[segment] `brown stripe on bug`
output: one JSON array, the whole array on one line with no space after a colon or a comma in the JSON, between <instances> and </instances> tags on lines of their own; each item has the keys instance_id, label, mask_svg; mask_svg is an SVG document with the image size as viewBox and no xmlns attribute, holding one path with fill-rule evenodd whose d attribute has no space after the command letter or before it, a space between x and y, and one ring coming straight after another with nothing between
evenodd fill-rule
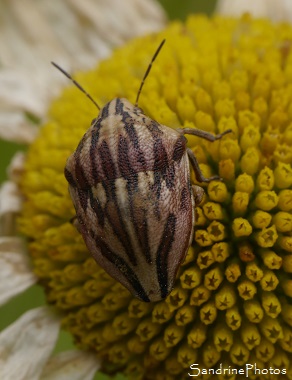
<instances>
[{"instance_id":1,"label":"brown stripe on bug","mask_svg":"<svg viewBox=\"0 0 292 380\"><path fill-rule=\"evenodd\" d=\"M76 187L77 185L73 176L72 172L66 167L65 166L64 173L65 177L68 182L72 187Z\"/></svg>"},{"instance_id":2,"label":"brown stripe on bug","mask_svg":"<svg viewBox=\"0 0 292 380\"><path fill-rule=\"evenodd\" d=\"M116 98L115 101L115 113L113 114L117 115L121 115L123 114L123 110L124 106L123 103L120 98Z\"/></svg>"},{"instance_id":3,"label":"brown stripe on bug","mask_svg":"<svg viewBox=\"0 0 292 380\"><path fill-rule=\"evenodd\" d=\"M127 180L127 189L129 205L130 215L130 219L134 227L135 234L131 234L131 238L133 239L137 238L139 245L141 248L141 252L145 259L148 264L152 263L152 260L150 250L150 246L148 226L148 218L147 211L145 207L147 200L144 196L142 191L138 189L138 186L144 184L144 180L141 180L141 176L145 173L141 173L140 178L138 178L137 182L134 189L130 179Z\"/></svg>"},{"instance_id":4,"label":"brown stripe on bug","mask_svg":"<svg viewBox=\"0 0 292 380\"><path fill-rule=\"evenodd\" d=\"M136 171L134 171L132 166L130 162L129 154L129 145L127 139L120 135L118 139L118 157L117 155L118 162L118 166L121 174L123 178L130 181L130 179L133 186L133 191L137 190L137 183L138 175Z\"/></svg>"},{"instance_id":5,"label":"brown stripe on bug","mask_svg":"<svg viewBox=\"0 0 292 380\"><path fill-rule=\"evenodd\" d=\"M154 176L154 180L153 191L156 191L157 200L159 200L161 194L162 182L165 181L168 188L172 187L174 183L174 169L172 163L169 162L168 158L167 153L162 140L159 136L155 134L153 143L154 161L153 169Z\"/></svg>"},{"instance_id":6,"label":"brown stripe on bug","mask_svg":"<svg viewBox=\"0 0 292 380\"><path fill-rule=\"evenodd\" d=\"M129 259L131 263L135 266L137 265L137 258L132 245L129 233L125 227L126 222L123 218L123 213L120 208L120 205L117 199L115 185L115 181L108 181L106 184L104 181L103 185L105 192L107 196L107 201L105 206L104 213L108 222L111 227L115 237L118 239L124 248L125 254ZM111 188L111 192L109 194L108 190L109 186Z\"/></svg>"},{"instance_id":7,"label":"brown stripe on bug","mask_svg":"<svg viewBox=\"0 0 292 380\"><path fill-rule=\"evenodd\" d=\"M170 213L168 216L161 239L161 241L156 254L156 261L157 275L161 293L161 298L163 299L167 296L168 292L168 257L171 250L174 239L176 223L176 218L174 214Z\"/></svg>"},{"instance_id":8,"label":"brown stripe on bug","mask_svg":"<svg viewBox=\"0 0 292 380\"><path fill-rule=\"evenodd\" d=\"M93 192L91 190L89 193L90 205L97 218L98 222L99 225L103 228L105 224L105 217L104 212L101 205L99 200L98 197L94 196Z\"/></svg>"},{"instance_id":9,"label":"brown stripe on bug","mask_svg":"<svg viewBox=\"0 0 292 380\"><path fill-rule=\"evenodd\" d=\"M100 114L100 118L103 120L109 116L109 110L110 102L109 102L101 109Z\"/></svg>"},{"instance_id":10,"label":"brown stripe on bug","mask_svg":"<svg viewBox=\"0 0 292 380\"><path fill-rule=\"evenodd\" d=\"M100 130L102 127L101 121L102 121L99 117L94 123L93 127L91 131L91 136L89 154L91 169L91 177L93 180L92 186L98 183L101 179L99 173L97 169L98 167L96 161L96 153L98 144L100 137Z\"/></svg>"},{"instance_id":11,"label":"brown stripe on bug","mask_svg":"<svg viewBox=\"0 0 292 380\"><path fill-rule=\"evenodd\" d=\"M146 262L151 263L150 246L148 235L148 226L145 205L147 203L147 199L145 199L145 189L142 188L138 189L138 184L141 186L145 182L144 178L136 178L137 184L133 184L131 177L126 178L120 178L115 181L117 201L123 217L123 227L126 232L132 247L135 252L138 261L138 257L144 257ZM144 177L146 173L142 172L137 175Z\"/></svg>"},{"instance_id":12,"label":"brown stripe on bug","mask_svg":"<svg viewBox=\"0 0 292 380\"><path fill-rule=\"evenodd\" d=\"M78 188L83 189L85 190L89 188L90 186L89 182L87 178L84 166L80 161L80 156L81 155L77 154L75 156L75 165L74 169L75 169L74 175L77 185Z\"/></svg>"},{"instance_id":13,"label":"brown stripe on bug","mask_svg":"<svg viewBox=\"0 0 292 380\"><path fill-rule=\"evenodd\" d=\"M126 112L124 112L122 119L122 120L124 124L124 130L125 130L128 137L134 148L137 155L137 162L140 164L141 168L140 170L145 171L147 170L147 166L143 151L142 151L140 146L139 141L138 135L135 128L135 122L131 116Z\"/></svg>"},{"instance_id":14,"label":"brown stripe on bug","mask_svg":"<svg viewBox=\"0 0 292 380\"><path fill-rule=\"evenodd\" d=\"M109 146L105 139L103 140L100 145L98 149L98 153L100 160L104 176L107 180L113 180L117 178L117 175L113 158L111 154Z\"/></svg>"},{"instance_id":15,"label":"brown stripe on bug","mask_svg":"<svg viewBox=\"0 0 292 380\"><path fill-rule=\"evenodd\" d=\"M141 202L141 196L138 192L138 187L139 183L138 178L138 173L134 171L130 163L130 160L128 155L129 149L127 139L120 135L118 147L118 158L119 168L121 173L123 177L126 182L126 187L127 193L128 205L130 212L130 219L134 227L140 245L142 249L142 252L145 257L147 262L150 263L151 261L148 233L146 211L144 208L146 202ZM129 235L133 238L133 235Z\"/></svg>"},{"instance_id":16,"label":"brown stripe on bug","mask_svg":"<svg viewBox=\"0 0 292 380\"><path fill-rule=\"evenodd\" d=\"M145 258L147 263L151 265L152 261L150 250L150 246L148 226L148 221L147 212L144 207L137 209L135 202L136 201L135 196L130 196L130 209L132 220L138 240L141 247L142 253Z\"/></svg>"},{"instance_id":17,"label":"brown stripe on bug","mask_svg":"<svg viewBox=\"0 0 292 380\"><path fill-rule=\"evenodd\" d=\"M81 162L82 152L84 145L84 137L83 137L78 145L74 154L70 156L66 164L65 171L65 177L68 172L71 172L71 180L74 179L76 185L71 185L84 190L86 190L90 188L90 179L86 176L91 174L90 170L88 171L86 166ZM70 184L69 180L68 181Z\"/></svg>"},{"instance_id":18,"label":"brown stripe on bug","mask_svg":"<svg viewBox=\"0 0 292 380\"><path fill-rule=\"evenodd\" d=\"M134 171L130 163L130 160L128 155L129 149L128 143L126 138L120 136L119 140L118 149L118 158L119 168L122 175L127 184L126 184L131 219L138 237L139 242L142 247L143 254L146 256L147 262L151 262L149 247L147 228L147 222L145 225L145 210L143 208L144 204L134 205L135 201L139 197L138 190L138 173ZM138 213L134 211L138 206ZM143 214L141 219L141 213ZM142 223L142 229L141 226L141 221Z\"/></svg>"},{"instance_id":19,"label":"brown stripe on bug","mask_svg":"<svg viewBox=\"0 0 292 380\"><path fill-rule=\"evenodd\" d=\"M109 261L112 264L120 271L124 278L124 285L128 284L129 290L133 291L139 298L145 302L149 302L150 301L146 293L134 271L130 267L123 258L118 255L105 243L103 239L98 236L94 235L94 231L91 231L91 235L94 239L97 247L98 247L103 257ZM100 259L97 257L97 262Z\"/></svg>"},{"instance_id":20,"label":"brown stripe on bug","mask_svg":"<svg viewBox=\"0 0 292 380\"><path fill-rule=\"evenodd\" d=\"M174 161L178 161L182 158L186 151L186 146L187 140L182 134L177 140L174 146L172 154L172 158Z\"/></svg>"}]
</instances>

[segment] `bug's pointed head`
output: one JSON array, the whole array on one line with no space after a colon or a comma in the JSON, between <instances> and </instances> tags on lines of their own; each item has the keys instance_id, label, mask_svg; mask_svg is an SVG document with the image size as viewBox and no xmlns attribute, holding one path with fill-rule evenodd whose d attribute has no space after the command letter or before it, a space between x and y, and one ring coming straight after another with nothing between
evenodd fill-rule
<instances>
[{"instance_id":1,"label":"bug's pointed head","mask_svg":"<svg viewBox=\"0 0 292 380\"><path fill-rule=\"evenodd\" d=\"M140 115L144 113L143 112L142 109L134 105L128 100L125 98L115 98L109 102L103 107L101 109L99 115L100 118L105 119L109 116L113 117L122 116L122 119L125 120L130 117L135 117Z\"/></svg>"}]
</instances>

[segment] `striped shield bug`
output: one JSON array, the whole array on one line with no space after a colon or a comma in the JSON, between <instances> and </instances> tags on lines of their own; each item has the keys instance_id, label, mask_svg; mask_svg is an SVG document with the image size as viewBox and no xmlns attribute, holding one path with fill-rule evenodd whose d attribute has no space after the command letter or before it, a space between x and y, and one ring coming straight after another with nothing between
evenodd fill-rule
<instances>
[{"instance_id":1,"label":"striped shield bug","mask_svg":"<svg viewBox=\"0 0 292 380\"><path fill-rule=\"evenodd\" d=\"M134 105L124 98L115 98L100 108L94 100L69 74L56 64L51 63L70 79L98 108L99 114L81 140L73 154L68 158L65 169L65 176L69 184L69 190L76 212L75 224L82 236L88 249L98 264L110 275L122 284L135 296L145 302L154 302L165 298L172 290L178 269L184 259L192 239L195 220L195 206L202 200L203 188L191 185L190 174L190 164L194 171L197 181L204 182L221 179L217 176L205 178L193 153L187 146L186 135L196 135L212 142L219 139L231 130L215 135L205 131L192 128L172 129L150 118L138 107L139 97L151 68L165 41L163 40L156 51L141 82Z\"/></svg>"}]
</instances>

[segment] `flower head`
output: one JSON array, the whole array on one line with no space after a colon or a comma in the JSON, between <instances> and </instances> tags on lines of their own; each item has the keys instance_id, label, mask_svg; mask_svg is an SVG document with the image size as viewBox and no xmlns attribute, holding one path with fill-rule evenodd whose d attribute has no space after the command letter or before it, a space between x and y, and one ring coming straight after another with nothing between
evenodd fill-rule
<instances>
[{"instance_id":1,"label":"flower head","mask_svg":"<svg viewBox=\"0 0 292 380\"><path fill-rule=\"evenodd\" d=\"M238 19L195 17L188 18L185 24L173 23L161 33L133 40L92 71L75 76L101 106L115 97L125 97L134 103L138 87L155 48L164 37L168 41L157 59L140 96L140 106L148 116L172 128L195 127L214 133L220 133L231 128L233 133L212 144L194 137L189 138L189 147L194 151L204 175L218 174L224 179L204 186L206 195L202 204L197 207L194 240L179 271L174 289L165 301L149 304L135 299L97 265L86 248L82 238L71 223L74 211L63 172L67 157L73 152L97 111L75 88L68 88L51 107L48 121L29 150L21 185L25 200L19 224L21 232L27 236L35 273L45 287L48 301L63 313L62 325L73 334L79 347L93 350L101 357L105 371L122 370L131 379L182 379L193 362L204 368L214 367L221 362L226 366L240 367L247 363L256 363L260 369L267 365L292 371L292 321L292 205L292 116L291 111L292 27L286 24L272 25L268 20L253 20L248 16Z\"/></svg>"}]
</instances>

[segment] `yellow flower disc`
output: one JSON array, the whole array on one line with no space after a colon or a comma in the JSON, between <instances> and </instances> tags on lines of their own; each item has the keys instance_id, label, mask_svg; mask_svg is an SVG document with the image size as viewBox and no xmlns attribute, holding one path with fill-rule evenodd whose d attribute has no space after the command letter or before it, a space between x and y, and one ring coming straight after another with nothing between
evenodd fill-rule
<instances>
[{"instance_id":1,"label":"yellow flower disc","mask_svg":"<svg viewBox=\"0 0 292 380\"><path fill-rule=\"evenodd\" d=\"M141 80L157 46L166 37L166 43L155 62L141 94L139 105L148 116L170 127L197 127L217 134L231 127L234 132L213 143L189 136L189 146L197 156L205 176L219 174L224 180L202 185L206 192L203 203L198 207L194 241L178 274L174 289L165 301L149 304L135 299L97 265L87 250L82 238L73 226L74 210L63 173L66 161L98 112L93 104L72 85L51 106L47 123L42 127L36 141L30 146L21 185L25 200L19 223L21 232L28 237L28 247L36 273L45 288L48 302L63 313L63 326L72 333L79 348L94 350L102 359L104 372L122 371L129 379L176 380L187 378L192 363L206 369L221 366L238 370L247 363L256 364L259 369L274 368L279 372L254 374L252 379L292 379L292 374L292 142L292 27L287 24L272 24L266 20L253 20L248 15L240 19L194 16L183 23L173 23L160 33L136 39L116 51L93 71L77 75L76 78L101 106L115 97L125 97L134 103ZM226 379L226 375L218 374L216 380Z\"/></svg>"}]
</instances>

